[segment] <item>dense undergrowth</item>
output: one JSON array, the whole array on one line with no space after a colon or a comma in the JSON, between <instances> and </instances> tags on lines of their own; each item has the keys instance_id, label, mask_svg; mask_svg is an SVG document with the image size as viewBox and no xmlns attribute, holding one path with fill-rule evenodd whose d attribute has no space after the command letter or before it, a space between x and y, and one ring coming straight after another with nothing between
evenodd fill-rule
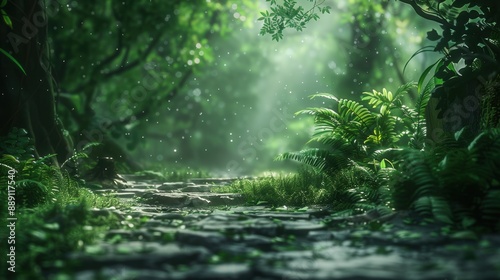
<instances>
[{"instance_id":1,"label":"dense undergrowth","mask_svg":"<svg viewBox=\"0 0 500 280\"><path fill-rule=\"evenodd\" d=\"M89 158L89 151L99 143L91 143L58 166L53 163L54 154L39 158L34 157L33 141L24 129L15 128L5 137L0 140L0 186L0 197L6 211L1 211L1 219L6 222L8 218L15 218L15 243L3 242L2 247L4 252L8 252L8 247L14 244L16 255L14 268L18 279L44 279L47 272L57 271L58 275L71 275L71 261L67 259L68 253L87 250L86 248L110 229L127 228L142 221L129 220L125 221L110 213L96 215L90 209L116 208L125 209L131 206L121 202L111 194L96 194L90 189L100 188L102 184L111 184L116 177L116 172L124 172L128 170L113 166L115 162L112 158L97 159ZM148 170L135 173L162 181L183 181L193 177L208 177L208 172L187 168L175 170L163 167L156 171ZM6 255L2 254L2 270L7 272L7 262ZM3 226L0 231L2 237L11 234L9 228Z\"/></svg>"},{"instance_id":2,"label":"dense undergrowth","mask_svg":"<svg viewBox=\"0 0 500 280\"><path fill-rule=\"evenodd\" d=\"M209 172L205 170L187 167L179 167L157 166L153 166L146 170L136 172L137 175L143 175L151 177L157 179L157 180L173 182L177 181L181 182L186 181L191 178L206 178L212 176Z\"/></svg>"},{"instance_id":3,"label":"dense undergrowth","mask_svg":"<svg viewBox=\"0 0 500 280\"><path fill-rule=\"evenodd\" d=\"M93 242L101 233L114 227L120 227L119 221L113 215L96 217L92 216L89 210L93 208L120 207L126 207L115 198L107 195L97 195L85 188L84 181L75 179L68 172L48 163L50 157L35 159L31 153L31 141L23 130L15 129L3 142L2 149L4 153L0 159L0 185L4 187L0 189L2 204L1 219L6 222L8 218L15 218L15 239L12 243L2 242L3 252L8 252L7 247L14 245L16 254L15 265L17 279L44 279L43 272L49 268L63 271L66 265L67 253L82 250L84 246ZM1 228L1 236L11 236L11 230L5 226ZM6 254L2 254L2 271L7 271L7 263ZM14 186L11 190L6 186Z\"/></svg>"},{"instance_id":4,"label":"dense undergrowth","mask_svg":"<svg viewBox=\"0 0 500 280\"><path fill-rule=\"evenodd\" d=\"M364 93L362 99L368 106L353 100L339 99L332 95L322 94L312 96L330 99L335 103L333 107L310 108L297 113L314 115L316 132L308 143L319 147L305 149L298 152L290 152L279 155L277 160L293 160L310 167L297 174L282 175L250 180L239 181L218 191L231 191L243 193L251 203L265 203L277 206L305 206L313 204L327 205L337 211L347 214L352 214L377 209L386 213L397 210L413 210L421 215L452 226L457 230L500 231L500 133L499 127L486 130L473 137L466 127L456 133L443 136L440 142L433 142L425 137L426 130L424 112L430 96L433 80L426 87L418 85L420 97L415 108L406 107L400 100L415 84L402 85L394 94L386 89Z\"/></svg>"},{"instance_id":5,"label":"dense undergrowth","mask_svg":"<svg viewBox=\"0 0 500 280\"><path fill-rule=\"evenodd\" d=\"M299 207L315 205L329 206L332 210L339 211L346 211L351 214L361 212L382 206L388 198L384 196L376 177L373 177L371 173L359 166L344 169L340 171L334 176L330 176L311 168L303 168L297 173L280 174L279 173L254 179L247 179L239 180L231 185L213 188L217 192L234 192L243 194L249 204L256 205Z\"/></svg>"},{"instance_id":6,"label":"dense undergrowth","mask_svg":"<svg viewBox=\"0 0 500 280\"><path fill-rule=\"evenodd\" d=\"M326 98L335 103L331 106L301 110L298 114L309 114L314 116L316 131L309 143L317 145L300 151L284 153L278 159L293 160L312 167L325 176L336 177L355 166L360 166L373 177L382 178L375 184L391 198L382 202L385 207L394 210L413 210L423 216L429 217L458 229L482 231L500 231L500 138L498 88L500 65L497 59L500 55L498 4L494 1L401 1L412 6L419 16L439 24L441 29L427 32L427 39L436 42L435 46L424 47L412 56L425 52L440 52L443 56L423 71L418 83L403 85L393 93L387 90L362 93L361 101L338 98L330 94L316 94L312 98ZM301 31L308 21L329 11L319 4L308 11L293 1L281 4L271 0L271 13L265 11L259 20L263 21L262 34L271 34L273 39L277 41L283 38L283 31L289 28ZM401 100L414 85L419 99L413 101L410 107ZM358 201L368 202L364 197ZM356 188L359 193L365 192Z\"/></svg>"},{"instance_id":7,"label":"dense undergrowth","mask_svg":"<svg viewBox=\"0 0 500 280\"><path fill-rule=\"evenodd\" d=\"M456 229L474 232L500 232L500 135L498 107L498 61L499 47L497 17L487 2L453 1L453 8L459 9L467 2L474 12L448 13L437 19L445 21L442 36L434 30L428 33L430 40L439 41L435 50L444 52L444 57L425 70L418 83L407 83L393 92L386 89L363 93L360 100L342 99L330 94L317 94L312 97L326 99L332 106L305 109L297 113L313 116L316 131L304 150L280 154L277 160L294 160L306 166L299 173L267 176L253 180L240 180L228 186L218 187L214 191L242 193L250 204L280 206L292 206L327 205L339 213L354 214L373 209L384 211L410 210ZM38 159L33 156L33 144L24 130L15 128L7 137L0 139L0 180L2 205L10 211L0 211L2 220L17 217L15 243L17 253L16 268L25 268L19 276L25 279L40 279L45 269L65 270L67 252L82 250L103 232L111 228L119 228L123 225L113 216L92 216L90 208L127 207L111 196L97 195L85 188L85 181L74 177L79 173L96 172L90 165L70 164L88 156L84 151L79 151L59 167L52 162L53 154ZM426 127L428 104L432 95L439 97L438 108L444 113L452 103L471 93L465 85L474 82L484 99L476 100L484 110L480 114L479 127L464 126L454 132L451 128L438 142L427 134L432 128ZM190 177L208 177L207 173L192 169L182 170L161 169L138 173L167 181L183 181ZM272 25L288 21L278 19L295 13L264 15L267 32L280 39L285 25ZM419 97L410 107L402 101L411 90L416 90ZM8 227L0 227L2 236L9 236ZM5 186L14 185L15 180L15 197ZM3 267L7 262L3 253L1 262ZM465 65L460 69L455 68L459 61ZM433 66L437 69L428 80ZM479 77L486 81L478 86Z\"/></svg>"}]
</instances>

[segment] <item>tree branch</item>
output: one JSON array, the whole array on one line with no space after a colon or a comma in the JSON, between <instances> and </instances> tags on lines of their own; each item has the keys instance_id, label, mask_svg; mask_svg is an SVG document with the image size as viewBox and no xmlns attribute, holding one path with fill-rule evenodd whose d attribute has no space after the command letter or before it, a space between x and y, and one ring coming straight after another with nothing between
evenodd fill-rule
<instances>
[{"instance_id":1,"label":"tree branch","mask_svg":"<svg viewBox=\"0 0 500 280\"><path fill-rule=\"evenodd\" d=\"M121 29L120 27L117 33L118 35L116 47L114 52L110 55L101 61L94 69L90 75L89 74L90 77L88 81L82 83L72 90L69 90L68 93L78 93L82 91L86 88L90 86L94 86L95 84L95 78L105 66L109 64L113 61L121 54L123 47L123 38Z\"/></svg>"},{"instance_id":2,"label":"tree branch","mask_svg":"<svg viewBox=\"0 0 500 280\"><path fill-rule=\"evenodd\" d=\"M448 27L452 28L453 26L447 21L445 19L432 14L427 13L427 12L418 5L415 0L399 0L402 2L410 5L415 11L418 15L424 18L429 20L434 21Z\"/></svg>"},{"instance_id":3,"label":"tree branch","mask_svg":"<svg viewBox=\"0 0 500 280\"><path fill-rule=\"evenodd\" d=\"M158 36L154 36L154 38L145 51L140 54L135 60L130 63L126 64L126 60L124 59L123 59L121 64L115 69L110 71L105 74L104 73L104 78L109 78L113 76L121 74L135 67L141 63L153 50L154 49L161 38L161 34L158 34Z\"/></svg>"},{"instance_id":4,"label":"tree branch","mask_svg":"<svg viewBox=\"0 0 500 280\"><path fill-rule=\"evenodd\" d=\"M147 107L142 109L141 111L131 115L125 118L114 121L110 123L106 126L106 128L110 128L115 126L118 125L122 126L127 124L131 122L133 120L139 120L147 116L153 107L154 106L149 106ZM180 90L186 83L193 72L193 68L189 68L189 70L185 72L183 76L180 81L176 84L174 88L170 90L171 91L167 94L168 100L172 100L178 94Z\"/></svg>"}]
</instances>

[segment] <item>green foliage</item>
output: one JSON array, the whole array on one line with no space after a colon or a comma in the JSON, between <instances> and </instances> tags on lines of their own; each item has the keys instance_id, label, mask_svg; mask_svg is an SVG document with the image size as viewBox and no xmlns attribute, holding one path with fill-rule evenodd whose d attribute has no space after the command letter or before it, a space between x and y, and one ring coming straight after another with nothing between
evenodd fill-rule
<instances>
[{"instance_id":1,"label":"green foliage","mask_svg":"<svg viewBox=\"0 0 500 280\"><path fill-rule=\"evenodd\" d=\"M10 17L4 9L7 4L7 0L3 0L0 4L0 14L2 17L4 23L11 29L13 29L13 25L12 21ZM11 61L26 75L26 73L24 69L17 59L16 59L10 54L6 51L4 49L0 48L0 52L4 55Z\"/></svg>"},{"instance_id":2,"label":"green foliage","mask_svg":"<svg viewBox=\"0 0 500 280\"><path fill-rule=\"evenodd\" d=\"M498 3L494 1L453 1L449 0L439 1L421 1L403 0L402 2L409 3L421 17L440 23L442 31L432 30L427 33L427 39L437 42L434 51L440 52L444 55L437 65L435 77L443 81L435 85L434 92L435 96L439 97L438 109L443 113L456 98L463 98L472 93L467 85L474 85L479 80L483 82L492 78L491 74L497 72L500 67L498 60L500 54L499 33L498 22L500 18Z\"/></svg>"},{"instance_id":3,"label":"green foliage","mask_svg":"<svg viewBox=\"0 0 500 280\"><path fill-rule=\"evenodd\" d=\"M297 1L291 0L285 0L282 5L278 5L276 0L266 0L266 2L270 2L271 6L270 8L271 12L267 11L261 12L262 17L257 19L264 22L259 35L271 34L273 40L278 41L283 38L283 31L287 28L291 28L300 31L305 28L307 23L312 20L318 20L320 14L330 13L330 6L322 6L325 1L324 1L308 0L312 5L308 10L305 10L303 6L297 5Z\"/></svg>"},{"instance_id":4,"label":"green foliage","mask_svg":"<svg viewBox=\"0 0 500 280\"><path fill-rule=\"evenodd\" d=\"M464 134L461 130L454 139L450 139L446 142L444 147L437 146L424 152L408 149L401 152L401 167L398 171L394 183L394 200L396 209L408 209L412 208L423 215L429 216L446 223L454 223L463 227L469 227L473 225L481 225L499 229L500 203L500 183L498 179L500 175L500 129L492 129L479 134L470 144L461 140Z\"/></svg>"},{"instance_id":5,"label":"green foliage","mask_svg":"<svg viewBox=\"0 0 500 280\"><path fill-rule=\"evenodd\" d=\"M24 252L16 255L16 267L30 268L15 271L18 279L43 279L42 269L49 267L59 269L64 266L64 260L69 252L81 249L83 245L91 242L102 230L98 228L90 230L89 226L94 225L105 228L102 221L95 221L89 216L88 208L93 207L102 207L119 206L118 200L112 197L98 196L94 194L72 178L67 172L47 163L54 155L49 155L35 159L32 153L33 144L24 129L14 129L0 141L3 153L0 159L0 184L5 187L0 188L0 198L2 203L6 208L8 200L11 212L1 211L0 217L5 220L7 216L13 215L17 218L16 227L16 252ZM7 229L2 227L0 234L4 237Z\"/></svg>"},{"instance_id":6,"label":"green foliage","mask_svg":"<svg viewBox=\"0 0 500 280\"><path fill-rule=\"evenodd\" d=\"M90 158L87 152L85 152L93 147L95 147L101 145L101 143L93 142L87 144L79 151L77 151L75 150L73 155L67 159L61 164L61 168L63 168L67 163L72 162L76 164L78 163L78 160Z\"/></svg>"},{"instance_id":7,"label":"green foliage","mask_svg":"<svg viewBox=\"0 0 500 280\"><path fill-rule=\"evenodd\" d=\"M107 216L93 217L89 211L90 207L106 207L119 205L116 199L94 195L74 183L70 183L61 188L65 193L58 195L56 203L47 203L32 209L22 209L17 211L18 222L16 229L16 250L21 253L16 256L16 267L30 268L16 271L17 279L44 279L43 272L55 269L60 272L70 272L71 262L67 257L68 253L78 251L93 243L100 235L111 228L117 228L121 225L114 215Z\"/></svg>"},{"instance_id":8,"label":"green foliage","mask_svg":"<svg viewBox=\"0 0 500 280\"><path fill-rule=\"evenodd\" d=\"M251 180L247 179L237 181L227 186L217 187L212 190L216 192L230 192L241 193L250 204L257 205L265 204L275 206L290 206L301 207L313 205L330 205L334 210L341 211L348 211L351 213L359 213L377 207L377 205L384 205L387 200L382 191L379 190L377 181L378 179L370 170L357 166L344 169L334 177L326 175L313 169L302 169L296 174L283 174L273 175Z\"/></svg>"},{"instance_id":9,"label":"green foliage","mask_svg":"<svg viewBox=\"0 0 500 280\"><path fill-rule=\"evenodd\" d=\"M0 12L2 16L4 22L8 27L12 29L13 28L12 21L8 15L5 11L4 9L7 4L7 0L3 0L0 4Z\"/></svg>"},{"instance_id":10,"label":"green foliage","mask_svg":"<svg viewBox=\"0 0 500 280\"><path fill-rule=\"evenodd\" d=\"M3 187L8 185L8 179L15 182L15 193L8 193L15 198L16 236L16 251L23 253L16 255L16 267L30 268L16 271L19 279L43 279L42 270L49 267L59 269L65 267L65 261L68 253L80 249L85 245L90 243L113 223L112 217L96 219L89 216L89 208L96 207L108 207L120 205L116 198L96 195L90 191L63 171L40 160L29 159L20 161L10 155L4 155L0 160L0 183ZM7 187L0 189L0 197L3 205L7 205ZM11 178L8 177L8 169L16 170L15 176ZM4 220L8 211L1 211L1 216ZM2 227L0 234L4 237L6 228Z\"/></svg>"},{"instance_id":11,"label":"green foliage","mask_svg":"<svg viewBox=\"0 0 500 280\"><path fill-rule=\"evenodd\" d=\"M4 55L18 67L23 73L23 74L27 75L25 70L22 66L17 59L16 59L11 55L3 49L1 48L0 47L0 52ZM3 10L2 11L3 13Z\"/></svg>"},{"instance_id":12,"label":"green foliage","mask_svg":"<svg viewBox=\"0 0 500 280\"><path fill-rule=\"evenodd\" d=\"M68 171L71 175L76 177L85 176L89 175L89 172L91 172L92 168L96 166L98 162L96 158L91 156L92 148L100 146L103 144L96 142L90 142L84 146L81 150L74 150L73 155L66 159L60 166L63 169Z\"/></svg>"},{"instance_id":13,"label":"green foliage","mask_svg":"<svg viewBox=\"0 0 500 280\"><path fill-rule=\"evenodd\" d=\"M240 193L244 196L248 203L255 204L267 204L275 206L304 206L316 204L325 204L331 201L331 197L335 193L333 184L329 178L313 171L309 172L304 170L298 174L278 175L273 175L252 180L246 179L237 181L228 186L217 187L213 191L220 192L233 192Z\"/></svg>"},{"instance_id":14,"label":"green foliage","mask_svg":"<svg viewBox=\"0 0 500 280\"><path fill-rule=\"evenodd\" d=\"M58 187L62 180L62 176L58 169L48 165L41 160L36 160L32 158L26 160L18 161L13 155L4 155L0 160L1 168L5 172L0 176L0 181L5 187L7 184L7 173L5 169L6 166L15 170L16 170L15 180L16 186L16 205L23 207L33 207L39 204L53 200L58 189ZM7 188L2 188L1 192L2 196L7 195Z\"/></svg>"},{"instance_id":15,"label":"green foliage","mask_svg":"<svg viewBox=\"0 0 500 280\"><path fill-rule=\"evenodd\" d=\"M200 111L208 97L185 106L194 88L205 88L189 84L206 75L202 68L215 63L214 45L216 41L232 27L251 23L247 9L257 4L247 0L236 3L228 1L205 1L197 3L187 1L131 2L101 1L93 0L79 3L73 2L66 4L53 19L53 26L73 26L77 28L61 28L48 34L54 43L53 70L61 88L59 112L75 142L88 141L81 131L92 131L96 129L107 138L120 139L119 143L131 150L139 144L144 145L143 138L153 124L163 127L156 129L169 134L176 130L182 131L193 124L193 111ZM247 20L234 20L235 7ZM178 105L169 103L179 95L184 95ZM184 117L172 118L170 110L182 113ZM76 35L80 40L74 41ZM90 43L94 48L88 49Z\"/></svg>"},{"instance_id":16,"label":"green foliage","mask_svg":"<svg viewBox=\"0 0 500 280\"><path fill-rule=\"evenodd\" d=\"M29 137L27 132L25 129L13 127L5 137L0 137L0 154L4 154L15 155L18 160L26 160L34 158L34 144L33 140Z\"/></svg>"},{"instance_id":17,"label":"green foliage","mask_svg":"<svg viewBox=\"0 0 500 280\"><path fill-rule=\"evenodd\" d=\"M173 166L165 166L165 164L156 166L152 166L150 170L144 170L134 173L137 175L143 175L151 178L156 180L160 180L166 182L179 182L186 181L192 178L208 178L213 176L207 171L202 169L196 168L185 167Z\"/></svg>"},{"instance_id":18,"label":"green foliage","mask_svg":"<svg viewBox=\"0 0 500 280\"><path fill-rule=\"evenodd\" d=\"M282 160L289 159L301 162L333 176L334 172L353 165L354 163L365 167L370 166L375 170L388 167L387 164L393 162L388 158L394 149L409 142L415 142L424 135L423 117L421 109L427 101L425 91L422 95L418 109L410 109L402 104L401 99L411 88L416 86L413 82L399 87L394 94L387 90L367 92L363 93L362 100L368 103L372 110L355 101L346 99L339 99L332 95L326 94L315 94L312 98L320 97L332 100L337 104L336 108L310 108L297 112L297 114L309 114L314 116L315 132L309 143L314 142L322 144L327 149L306 149L299 152L290 152L279 155L277 159Z\"/></svg>"}]
</instances>

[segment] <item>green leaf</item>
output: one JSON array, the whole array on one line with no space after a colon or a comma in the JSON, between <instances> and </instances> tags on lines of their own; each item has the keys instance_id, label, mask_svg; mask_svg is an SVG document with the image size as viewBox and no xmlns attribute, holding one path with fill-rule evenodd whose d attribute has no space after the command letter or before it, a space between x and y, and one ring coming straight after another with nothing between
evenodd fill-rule
<instances>
[{"instance_id":1,"label":"green leaf","mask_svg":"<svg viewBox=\"0 0 500 280\"><path fill-rule=\"evenodd\" d=\"M7 52L1 48L0 47L0 52L4 54L6 56L13 62L17 65L20 70L26 75L27 75L24 69L18 61Z\"/></svg>"},{"instance_id":2,"label":"green leaf","mask_svg":"<svg viewBox=\"0 0 500 280\"><path fill-rule=\"evenodd\" d=\"M466 231L460 231L452 234L450 237L454 239L464 239L477 240L478 238L476 234L473 231L469 230L464 230Z\"/></svg>"},{"instance_id":3,"label":"green leaf","mask_svg":"<svg viewBox=\"0 0 500 280\"><path fill-rule=\"evenodd\" d=\"M387 111L387 107L388 109L387 104L386 106L385 104L381 106L380 109L380 113L381 115L385 115Z\"/></svg>"},{"instance_id":4,"label":"green leaf","mask_svg":"<svg viewBox=\"0 0 500 280\"><path fill-rule=\"evenodd\" d=\"M60 227L58 223L47 223L49 224L45 224L44 226L46 229L55 230L59 230Z\"/></svg>"},{"instance_id":5,"label":"green leaf","mask_svg":"<svg viewBox=\"0 0 500 280\"><path fill-rule=\"evenodd\" d=\"M417 92L421 93L423 83L431 70L432 70L434 66L440 62L442 60L439 60L437 61L425 69L421 76L420 76L419 80L417 84Z\"/></svg>"},{"instance_id":6,"label":"green leaf","mask_svg":"<svg viewBox=\"0 0 500 280\"><path fill-rule=\"evenodd\" d=\"M432 31L427 32L427 38L432 41L436 41L440 39L441 37L437 32L435 29L430 30Z\"/></svg>"},{"instance_id":7,"label":"green leaf","mask_svg":"<svg viewBox=\"0 0 500 280\"><path fill-rule=\"evenodd\" d=\"M448 202L444 199L440 197L434 196L423 196L418 199L414 202L414 206L417 212L422 214L427 215L431 214L436 220L449 224L453 224L452 218L452 214L450 206Z\"/></svg>"},{"instance_id":8,"label":"green leaf","mask_svg":"<svg viewBox=\"0 0 500 280\"><path fill-rule=\"evenodd\" d=\"M105 251L102 246L94 245L90 245L85 247L85 251L87 254L94 255L100 255L105 253Z\"/></svg>"},{"instance_id":9,"label":"green leaf","mask_svg":"<svg viewBox=\"0 0 500 280\"><path fill-rule=\"evenodd\" d=\"M463 218L461 223L463 228L468 228L475 224L476 222L477 221L473 218L469 217L465 217Z\"/></svg>"},{"instance_id":10,"label":"green leaf","mask_svg":"<svg viewBox=\"0 0 500 280\"><path fill-rule=\"evenodd\" d=\"M42 240L40 241L44 241L46 240L48 236L46 232L37 230L34 230L30 232L31 235L37 239Z\"/></svg>"},{"instance_id":11,"label":"green leaf","mask_svg":"<svg viewBox=\"0 0 500 280\"><path fill-rule=\"evenodd\" d=\"M7 2L7 0L3 0L0 4L0 8L2 8L6 6Z\"/></svg>"},{"instance_id":12,"label":"green leaf","mask_svg":"<svg viewBox=\"0 0 500 280\"><path fill-rule=\"evenodd\" d=\"M413 54L410 58L405 64L403 68L403 73L405 73L406 68L410 61L415 57L420 54L424 52L433 52L434 47L432 46L427 46L423 47Z\"/></svg>"},{"instance_id":13,"label":"green leaf","mask_svg":"<svg viewBox=\"0 0 500 280\"><path fill-rule=\"evenodd\" d=\"M13 28L12 22L10 18L4 10L1 10L1 12L3 19L7 26L9 26L12 30Z\"/></svg>"},{"instance_id":14,"label":"green leaf","mask_svg":"<svg viewBox=\"0 0 500 280\"><path fill-rule=\"evenodd\" d=\"M333 95L328 93L319 93L317 94L311 95L310 98L313 99L317 97L323 97L321 98L331 99L337 102L339 101L339 99Z\"/></svg>"}]
</instances>

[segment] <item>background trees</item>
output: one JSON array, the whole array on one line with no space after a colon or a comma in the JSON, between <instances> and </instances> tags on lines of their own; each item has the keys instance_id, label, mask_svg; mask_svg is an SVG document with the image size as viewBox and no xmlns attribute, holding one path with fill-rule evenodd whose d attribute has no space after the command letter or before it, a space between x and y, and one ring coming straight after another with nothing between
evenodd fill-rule
<instances>
[{"instance_id":1,"label":"background trees","mask_svg":"<svg viewBox=\"0 0 500 280\"><path fill-rule=\"evenodd\" d=\"M0 31L3 39L0 43L0 48L8 52L23 65L26 75L6 56L0 56L0 66L2 73L0 80L0 117L2 121L0 127L0 136L4 136L14 127L25 128L34 140L36 147L36 154L44 155L57 153L60 161L70 155L70 146L63 132L61 123L57 116L55 104L55 92L51 69L50 49L47 43L47 14L55 14L58 7L49 7L42 1L25 1L8 2L3 8L9 19L0 25ZM13 22L9 27L8 21Z\"/></svg>"},{"instance_id":2,"label":"background trees","mask_svg":"<svg viewBox=\"0 0 500 280\"><path fill-rule=\"evenodd\" d=\"M330 92L345 98L366 90L394 85L393 91L402 80L412 81L427 58L417 57L403 74L401 58L407 58L423 44L424 30L409 28L408 19L412 14L391 3L374 4L363 1L337 1L330 11L333 17L325 17L318 23L311 22L299 37L288 33L279 44L256 35L260 27L258 11L266 8L267 2L244 1L239 3L223 1L196 3L177 1L166 3L151 1L127 3L107 1L44 1L49 19L47 26L50 73L52 104L65 126L61 133L47 133L54 138L58 134L64 150L45 149L39 137L35 137L40 154L57 153L61 162L69 157L73 149L80 150L89 142L103 142L102 146L92 148L96 156L113 156L133 167L140 163L176 164L208 166L221 172L248 174L257 169L265 170L277 153L299 148L311 132L311 120L292 115L301 108L309 95L319 92ZM11 113L7 105L2 112L7 120ZM4 136L14 124L9 123L1 132ZM2 56L2 65L13 66ZM22 28L23 20L18 20L17 27ZM14 67L8 69L23 75ZM12 18L23 17L12 13ZM15 5L8 2L9 10ZM25 103L17 103L19 109ZM13 52L8 44L4 47Z\"/></svg>"},{"instance_id":3,"label":"background trees","mask_svg":"<svg viewBox=\"0 0 500 280\"><path fill-rule=\"evenodd\" d=\"M327 149L311 149L281 154L280 159L292 159L311 166L328 176L336 178L340 171L352 168L362 169L360 173L369 170L375 180L368 188L357 187L352 190L359 195L358 203L374 198L380 206L392 209L413 209L418 213L463 230L498 230L500 225L497 218L499 213L500 194L497 169L499 148L498 127L498 77L500 69L498 31L499 12L497 2L489 1L444 0L440 1L404 1L410 5L420 17L440 24L439 31L433 29L427 33L427 38L438 43L433 47L423 47L414 56L427 51L439 52L442 56L422 72L417 84L418 99L413 110L398 101L399 95L409 90L407 86L393 94L384 88L382 92L365 92L364 100L379 110L371 111L354 100L342 99L332 95L320 94L315 96L334 100L339 106L310 108L300 112L314 115L316 132L311 141L323 143ZM301 30L310 19L319 18L318 13L324 13L326 9L316 6L317 1L311 1L313 7L308 11L294 1L284 1L283 6L271 0L273 13L264 12L262 33L271 33L275 40L281 39L283 31L287 28ZM427 142L418 145L422 130L426 126ZM409 135L411 141L407 144L396 142ZM400 115L391 115L391 109L400 108ZM407 124L406 128L396 128L397 123ZM386 193L391 193L392 198L387 199ZM374 149L373 144L380 145Z\"/></svg>"}]
</instances>

